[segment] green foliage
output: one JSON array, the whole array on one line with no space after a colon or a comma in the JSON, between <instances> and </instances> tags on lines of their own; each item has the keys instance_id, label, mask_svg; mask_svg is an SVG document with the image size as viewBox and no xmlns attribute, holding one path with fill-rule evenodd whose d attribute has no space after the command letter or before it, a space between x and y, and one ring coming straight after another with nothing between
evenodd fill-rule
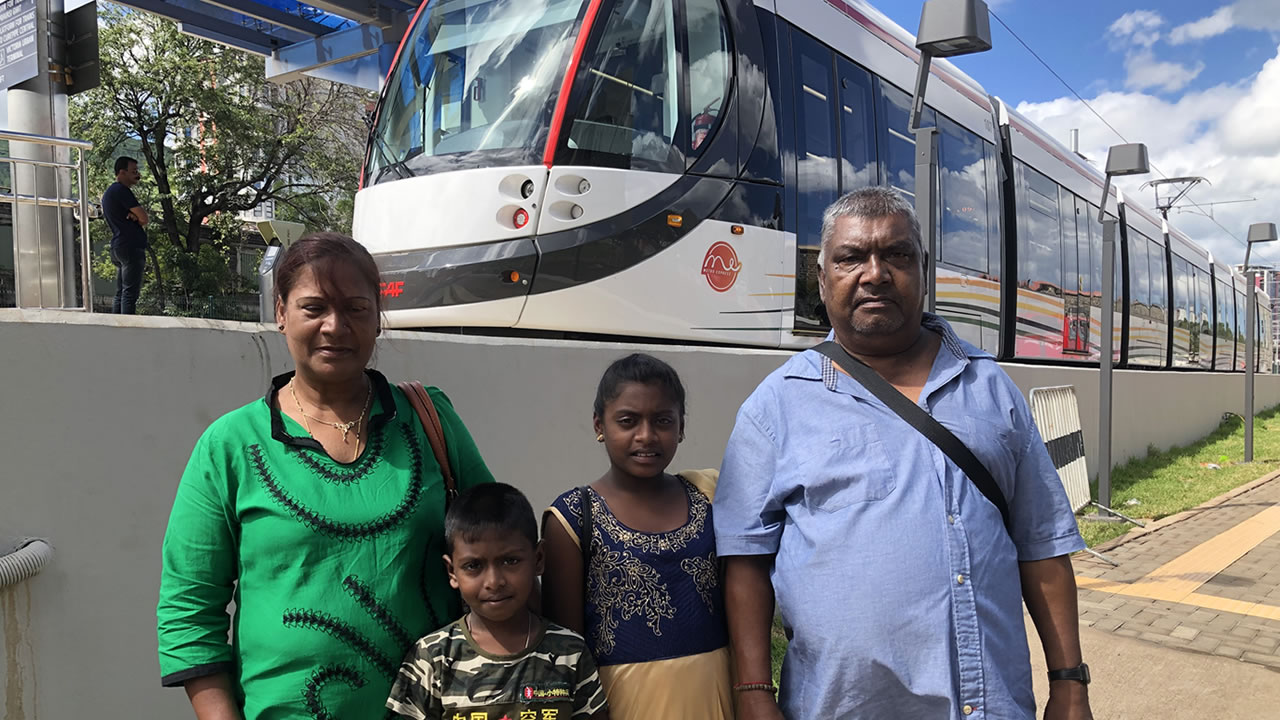
<instances>
[{"instance_id":1,"label":"green foliage","mask_svg":"<svg viewBox=\"0 0 1280 720\"><path fill-rule=\"evenodd\" d=\"M274 200L279 217L302 221L310 228L348 231L366 130L363 117L364 91L309 78L282 85L266 82L263 59L180 33L169 19L106 3L98 11L102 85L70 99L71 134L94 142L89 181L90 195L98 197L114 179L113 163L118 154L138 158L143 180L133 190L152 218L147 231L162 278L149 268L143 295L184 297L227 294L244 290L244 281L226 263L246 233L257 232L235 215ZM104 257L94 268L102 277L114 278L114 267ZM94 223L95 243L106 241L104 223Z\"/></svg>"}]
</instances>

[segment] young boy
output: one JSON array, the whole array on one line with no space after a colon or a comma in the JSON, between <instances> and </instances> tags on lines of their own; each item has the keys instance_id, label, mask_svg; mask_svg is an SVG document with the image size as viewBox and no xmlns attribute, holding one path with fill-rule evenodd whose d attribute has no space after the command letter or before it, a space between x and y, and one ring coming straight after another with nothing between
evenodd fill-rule
<instances>
[{"instance_id":1,"label":"young boy","mask_svg":"<svg viewBox=\"0 0 1280 720\"><path fill-rule=\"evenodd\" d=\"M605 696L593 659L580 635L538 617L527 608L544 560L533 509L520 491L508 484L494 483L475 486L453 501L445 517L446 571L471 612L459 620L419 640L402 665L386 705L400 716L424 720L608 720Z\"/></svg>"}]
</instances>

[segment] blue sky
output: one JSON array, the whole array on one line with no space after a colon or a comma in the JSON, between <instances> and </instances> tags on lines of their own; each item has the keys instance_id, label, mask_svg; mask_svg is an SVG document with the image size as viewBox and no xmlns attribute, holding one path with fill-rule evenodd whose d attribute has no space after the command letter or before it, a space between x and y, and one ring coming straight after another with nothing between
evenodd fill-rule
<instances>
[{"instance_id":1,"label":"blue sky","mask_svg":"<svg viewBox=\"0 0 1280 720\"><path fill-rule=\"evenodd\" d=\"M1257 198L1256 202L1212 206L1213 220L1190 211L1171 213L1171 221L1228 264L1243 261L1246 227L1253 222L1280 222L1280 0L987 0L991 10L1130 141L1147 143L1154 167L1153 175L1122 183L1128 196L1153 206L1152 191L1139 189L1143 181L1161 176L1205 175L1213 184L1195 189L1189 197L1202 205L1215 201ZM993 94L1000 96L1065 143L1071 128L1081 129L1081 151L1090 158L1103 159L1110 144L1122 142L993 18L993 50L955 61ZM870 0L911 33L917 28L922 0ZM1261 251L1263 260L1280 262L1280 248Z\"/></svg>"}]
</instances>

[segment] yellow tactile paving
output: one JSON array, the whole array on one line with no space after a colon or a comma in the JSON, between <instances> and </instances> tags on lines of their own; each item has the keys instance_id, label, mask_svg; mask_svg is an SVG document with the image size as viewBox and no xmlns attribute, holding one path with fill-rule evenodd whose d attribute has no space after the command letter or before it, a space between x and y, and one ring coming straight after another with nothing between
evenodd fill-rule
<instances>
[{"instance_id":1,"label":"yellow tactile paving","mask_svg":"<svg viewBox=\"0 0 1280 720\"><path fill-rule=\"evenodd\" d=\"M1280 505L1275 505L1257 514L1165 564L1133 583L1123 583L1081 576L1077 576L1077 585L1083 588L1123 595L1191 605L1256 617L1280 620L1280 607L1223 598L1195 592L1203 585L1265 540L1280 530Z\"/></svg>"}]
</instances>

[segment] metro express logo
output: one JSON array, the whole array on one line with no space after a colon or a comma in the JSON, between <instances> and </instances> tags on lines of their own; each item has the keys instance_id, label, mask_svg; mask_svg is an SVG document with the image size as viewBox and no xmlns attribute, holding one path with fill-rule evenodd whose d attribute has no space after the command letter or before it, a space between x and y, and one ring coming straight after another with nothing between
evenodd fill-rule
<instances>
[{"instance_id":1,"label":"metro express logo","mask_svg":"<svg viewBox=\"0 0 1280 720\"><path fill-rule=\"evenodd\" d=\"M701 272L706 278L710 286L718 292L726 292L734 285L742 267L733 247L725 242L721 241L713 244L707 252L704 258Z\"/></svg>"},{"instance_id":2,"label":"metro express logo","mask_svg":"<svg viewBox=\"0 0 1280 720\"><path fill-rule=\"evenodd\" d=\"M398 298L403 294L405 282L401 281L385 282L380 283L380 292L381 296L386 297Z\"/></svg>"}]
</instances>

